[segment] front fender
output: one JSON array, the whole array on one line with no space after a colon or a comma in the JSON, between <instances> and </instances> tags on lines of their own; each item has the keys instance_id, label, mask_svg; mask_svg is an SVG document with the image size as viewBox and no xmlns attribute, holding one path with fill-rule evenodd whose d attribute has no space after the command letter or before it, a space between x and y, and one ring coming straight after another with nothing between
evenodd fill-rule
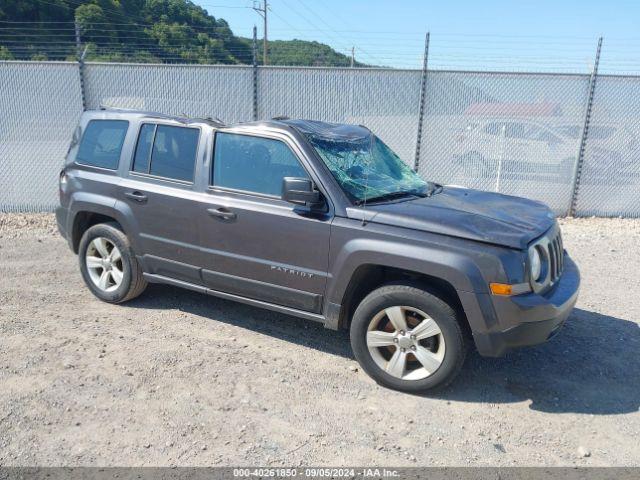
<instances>
[{"instance_id":1,"label":"front fender","mask_svg":"<svg viewBox=\"0 0 640 480\"><path fill-rule=\"evenodd\" d=\"M491 306L489 287L489 282L518 283L522 281L523 264L521 252L498 246L410 229L404 229L370 223L364 225L347 219L337 218L332 225L329 265L330 277L327 285L325 309L326 325L330 328L339 328L345 296L350 289L352 280L361 266L377 266L403 270L410 273L421 274L444 281L455 290L471 327L473 331L484 331L492 327L496 320Z\"/></svg>"},{"instance_id":2,"label":"front fender","mask_svg":"<svg viewBox=\"0 0 640 480\"><path fill-rule=\"evenodd\" d=\"M457 290L472 292L486 292L487 288L479 268L469 257L455 251L441 249L436 246L422 245L414 245L377 239L361 239L352 240L345 243L335 257L331 270L338 273L332 280L327 299L333 303L340 304L351 279L357 268L363 265L376 265L395 268L432 276L444 280L450 284Z\"/></svg>"}]
</instances>

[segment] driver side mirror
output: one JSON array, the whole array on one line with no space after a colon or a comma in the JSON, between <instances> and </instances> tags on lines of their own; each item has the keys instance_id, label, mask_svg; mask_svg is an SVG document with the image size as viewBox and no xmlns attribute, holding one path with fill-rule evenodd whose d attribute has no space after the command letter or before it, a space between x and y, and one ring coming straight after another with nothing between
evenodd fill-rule
<instances>
[{"instance_id":1,"label":"driver side mirror","mask_svg":"<svg viewBox=\"0 0 640 480\"><path fill-rule=\"evenodd\" d=\"M317 206L323 203L322 195L319 191L315 189L313 182L309 179L305 178L287 177L283 177L282 194L281 199L297 205L312 207Z\"/></svg>"}]
</instances>

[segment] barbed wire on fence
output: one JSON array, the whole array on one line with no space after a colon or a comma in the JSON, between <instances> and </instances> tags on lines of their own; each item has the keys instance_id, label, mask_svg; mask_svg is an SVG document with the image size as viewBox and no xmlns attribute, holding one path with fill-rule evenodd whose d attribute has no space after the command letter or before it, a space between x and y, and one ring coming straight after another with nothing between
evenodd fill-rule
<instances>
[{"instance_id":1,"label":"barbed wire on fence","mask_svg":"<svg viewBox=\"0 0 640 480\"><path fill-rule=\"evenodd\" d=\"M594 56L595 40L583 37L533 37L501 35L431 35L427 72L423 34L415 32L359 32L346 22L335 28L313 13L323 5L299 3L295 13L306 26L292 29L308 39L320 33L332 40L334 51L321 44L292 45L269 42L272 59L302 52L315 60L311 66L250 66L256 46L247 38L213 53L208 39L229 33L229 28L185 26L185 30L202 39L186 36L181 43L165 44L145 30L153 26L133 17L122 23L95 23L76 32L76 22L55 22L44 34L35 23L0 21L0 59L5 49L13 58L66 60L70 63L0 61L0 111L4 111L0 131L0 210L51 210L55 205L55 179L70 136L83 109L106 105L196 116L214 116L233 122L284 115L346 123L365 123L427 179L519 195L547 202L557 214L640 216L640 76L640 56L629 56L629 52L640 51L640 38L607 41L596 82L592 81L598 56ZM225 66L208 64L214 58L225 58ZM349 57L355 53L358 59L350 69Z\"/></svg>"},{"instance_id":2,"label":"barbed wire on fence","mask_svg":"<svg viewBox=\"0 0 640 480\"><path fill-rule=\"evenodd\" d=\"M446 69L501 71L535 71L559 73L588 73L592 67L595 39L575 36L544 37L491 34L443 34L432 36L430 60L434 69ZM196 36L169 41L156 38L150 30L155 26L136 18L128 18L126 23L108 23L92 22L89 28L81 28L81 41L88 46L86 60L174 63L220 63L219 54L228 55L221 63L251 63L251 48L250 33L241 29L240 43L213 50L207 39L194 38L200 33L219 39L231 33L228 27L207 27L195 25L183 25L178 27ZM297 66L292 53L304 55L317 66L346 66L354 53L359 66L421 69L424 32L370 32L362 30L333 29L317 15L316 20L293 29L280 29L279 32L299 33L302 40L309 41L320 34L329 40L330 46L317 43L290 45L276 40L268 43L276 65ZM0 49L0 59L27 59L68 60L76 54L75 22L55 22L43 32L41 22L13 22L5 20L0 22ZM600 68L603 73L622 74L636 74L640 72L640 37L607 39ZM320 4L312 6L301 3L300 13L318 10ZM326 54L329 50L335 52L338 57ZM302 23L309 15L299 17Z\"/></svg>"}]
</instances>

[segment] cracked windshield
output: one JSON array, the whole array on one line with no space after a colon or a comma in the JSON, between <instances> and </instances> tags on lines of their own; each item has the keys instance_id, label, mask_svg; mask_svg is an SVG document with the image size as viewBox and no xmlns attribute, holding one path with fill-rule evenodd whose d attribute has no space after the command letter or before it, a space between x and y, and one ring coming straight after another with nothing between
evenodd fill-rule
<instances>
[{"instance_id":1,"label":"cracked windshield","mask_svg":"<svg viewBox=\"0 0 640 480\"><path fill-rule=\"evenodd\" d=\"M373 201L390 200L396 198L431 195L436 186L422 179L376 136L368 132L358 136L319 135L305 132L307 137L342 188L356 204Z\"/></svg>"}]
</instances>

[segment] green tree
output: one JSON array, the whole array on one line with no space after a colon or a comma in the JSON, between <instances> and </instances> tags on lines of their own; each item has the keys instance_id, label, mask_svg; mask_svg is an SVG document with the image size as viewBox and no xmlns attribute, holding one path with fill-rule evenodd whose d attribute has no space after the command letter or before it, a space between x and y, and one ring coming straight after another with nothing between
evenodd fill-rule
<instances>
[{"instance_id":1,"label":"green tree","mask_svg":"<svg viewBox=\"0 0 640 480\"><path fill-rule=\"evenodd\" d=\"M0 46L0 60L12 60L15 58L14 57L8 48L4 46Z\"/></svg>"},{"instance_id":2,"label":"green tree","mask_svg":"<svg viewBox=\"0 0 640 480\"><path fill-rule=\"evenodd\" d=\"M252 60L252 40L235 36L225 20L212 15L189 0L45 0L1 0L0 19L23 23L14 23L0 31L0 58L39 59L63 60L75 57L75 41L74 20L79 25L82 41L87 47L86 60L150 62L182 62L208 64L250 64ZM269 42L269 62L274 65L337 66L349 66L349 57L335 51L325 44L294 40Z\"/></svg>"},{"instance_id":3,"label":"green tree","mask_svg":"<svg viewBox=\"0 0 640 480\"><path fill-rule=\"evenodd\" d=\"M82 37L85 42L94 42L99 41L102 43L111 43L117 39L116 33L108 24L108 20L103 10L99 5L93 4L84 4L76 8L75 13L75 20L79 27Z\"/></svg>"}]
</instances>

